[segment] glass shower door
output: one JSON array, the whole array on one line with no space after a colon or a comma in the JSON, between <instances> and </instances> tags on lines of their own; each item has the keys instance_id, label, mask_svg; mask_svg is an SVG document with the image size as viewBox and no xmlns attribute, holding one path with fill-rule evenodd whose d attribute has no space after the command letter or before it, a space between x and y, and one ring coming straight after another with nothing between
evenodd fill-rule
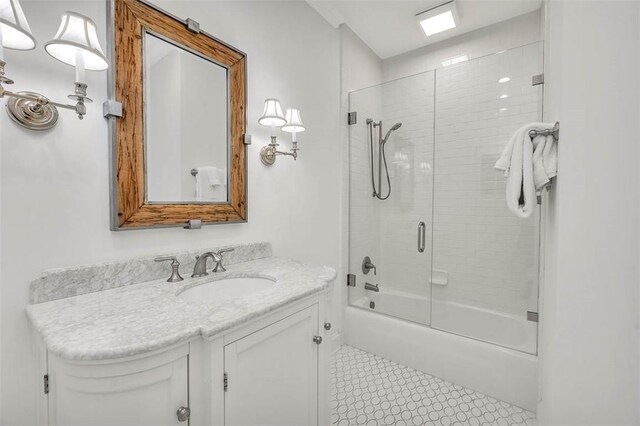
<instances>
[{"instance_id":1,"label":"glass shower door","mask_svg":"<svg viewBox=\"0 0 640 426\"><path fill-rule=\"evenodd\" d=\"M355 286L349 288L349 302L353 306L427 325L430 321L431 224L432 219L434 83L434 72L429 72L349 93L349 111L357 113L357 123L349 126L350 135L349 273L355 275Z\"/></svg>"},{"instance_id":2,"label":"glass shower door","mask_svg":"<svg viewBox=\"0 0 640 426\"><path fill-rule=\"evenodd\" d=\"M528 219L518 218L507 209L505 198L505 177L493 168L511 134L525 123L541 121L542 86L532 86L532 76L542 72L542 42L529 45L436 70L436 92L434 202L433 275L431 323L432 327L533 354L537 353L537 322L530 321L527 312L536 313L538 302L539 209Z\"/></svg>"}]
</instances>

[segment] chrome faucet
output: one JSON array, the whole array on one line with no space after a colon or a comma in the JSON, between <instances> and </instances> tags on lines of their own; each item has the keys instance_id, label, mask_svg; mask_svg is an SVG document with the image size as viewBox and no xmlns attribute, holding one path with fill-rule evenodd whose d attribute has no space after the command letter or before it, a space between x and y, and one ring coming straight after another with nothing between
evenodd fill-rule
<instances>
[{"instance_id":1,"label":"chrome faucet","mask_svg":"<svg viewBox=\"0 0 640 426\"><path fill-rule=\"evenodd\" d=\"M212 258L215 262L214 254L211 252L206 252L199 256L196 256L196 260L193 272L191 276L192 278L196 278L201 277L209 275L206 270L206 262L208 258Z\"/></svg>"},{"instance_id":2,"label":"chrome faucet","mask_svg":"<svg viewBox=\"0 0 640 426\"><path fill-rule=\"evenodd\" d=\"M170 278L166 282L178 282L184 279L180 276L179 269L180 263L175 256L166 256L164 257L158 257L153 260L156 262L171 261L172 272Z\"/></svg>"},{"instance_id":3,"label":"chrome faucet","mask_svg":"<svg viewBox=\"0 0 640 426\"><path fill-rule=\"evenodd\" d=\"M209 275L206 270L206 263L208 258L212 259L214 263L214 268L213 266L212 272L225 272L226 270L222 264L223 257L222 254L224 253L233 251L235 249L223 249L216 252L206 252L201 255L196 257L196 261L193 272L192 277L194 278L201 277Z\"/></svg>"}]
</instances>

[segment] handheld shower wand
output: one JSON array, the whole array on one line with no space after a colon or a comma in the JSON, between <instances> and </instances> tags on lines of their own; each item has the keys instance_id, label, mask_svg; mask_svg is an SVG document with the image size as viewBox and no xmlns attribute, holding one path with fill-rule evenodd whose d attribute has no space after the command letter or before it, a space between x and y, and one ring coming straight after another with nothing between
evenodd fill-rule
<instances>
[{"instance_id":1,"label":"handheld shower wand","mask_svg":"<svg viewBox=\"0 0 640 426\"><path fill-rule=\"evenodd\" d=\"M385 146L391 133L399 129L403 124L399 122L393 125L387 132L384 138L382 138L382 121L374 123L372 119L367 119L366 122L368 126L370 139L371 176L373 191L373 196L381 200L385 200L388 199L391 193L391 183L386 158ZM374 149L373 136L373 128L379 127L378 136L378 186L376 189L374 173L374 164L373 153ZM382 184L382 165L384 165L388 189L387 195L382 196L381 190Z\"/></svg>"}]
</instances>

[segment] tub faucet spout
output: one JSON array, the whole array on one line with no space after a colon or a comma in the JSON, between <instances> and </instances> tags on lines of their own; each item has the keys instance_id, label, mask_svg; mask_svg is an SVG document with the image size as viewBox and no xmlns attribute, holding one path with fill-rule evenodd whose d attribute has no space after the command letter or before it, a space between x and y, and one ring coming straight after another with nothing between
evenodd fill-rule
<instances>
[{"instance_id":1,"label":"tub faucet spout","mask_svg":"<svg viewBox=\"0 0 640 426\"><path fill-rule=\"evenodd\" d=\"M366 284L365 282L365 290L370 290L375 292L379 292L379 289L378 284L372 284L367 282Z\"/></svg>"}]
</instances>

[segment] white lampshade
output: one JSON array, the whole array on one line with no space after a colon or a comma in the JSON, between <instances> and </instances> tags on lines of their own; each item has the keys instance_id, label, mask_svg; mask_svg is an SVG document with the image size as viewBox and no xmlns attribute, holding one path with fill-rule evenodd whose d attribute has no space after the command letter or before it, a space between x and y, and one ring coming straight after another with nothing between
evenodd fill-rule
<instances>
[{"instance_id":1,"label":"white lampshade","mask_svg":"<svg viewBox=\"0 0 640 426\"><path fill-rule=\"evenodd\" d=\"M286 110L286 119L287 123L280 130L291 133L295 132L297 133L305 131L306 128L303 123L301 118L300 111L296 109L291 108Z\"/></svg>"},{"instance_id":2,"label":"white lampshade","mask_svg":"<svg viewBox=\"0 0 640 426\"><path fill-rule=\"evenodd\" d=\"M45 44L45 49L50 55L64 63L74 66L76 65L77 54L81 55L84 63L84 67L88 70L104 70L108 68L109 64L99 44L96 25L93 20L85 16L72 12L66 12L62 14L61 24L57 33L53 39Z\"/></svg>"},{"instance_id":3,"label":"white lampshade","mask_svg":"<svg viewBox=\"0 0 640 426\"><path fill-rule=\"evenodd\" d=\"M265 100L264 106L264 110L262 116L258 120L259 124L269 127L273 126L278 127L285 125L287 122L283 113L280 102L276 99L270 98Z\"/></svg>"},{"instance_id":4,"label":"white lampshade","mask_svg":"<svg viewBox=\"0 0 640 426\"><path fill-rule=\"evenodd\" d=\"M29 26L20 4L18 0L0 0L0 26L2 45L8 48L22 50L29 50L34 49L36 45L36 41L32 34Z\"/></svg>"}]
</instances>

